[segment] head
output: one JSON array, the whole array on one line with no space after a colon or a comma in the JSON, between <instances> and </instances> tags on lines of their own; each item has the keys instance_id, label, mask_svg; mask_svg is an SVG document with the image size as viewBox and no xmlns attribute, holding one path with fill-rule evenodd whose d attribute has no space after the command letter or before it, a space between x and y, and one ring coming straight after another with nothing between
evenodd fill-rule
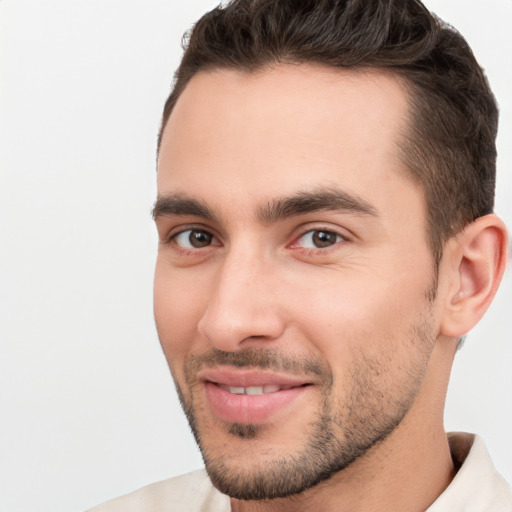
<instances>
[{"instance_id":1,"label":"head","mask_svg":"<svg viewBox=\"0 0 512 512\"><path fill-rule=\"evenodd\" d=\"M503 269L503 257L493 258L492 249L505 247L503 231L487 214L492 210L497 110L483 74L461 36L430 15L418 1L357 1L237 0L204 16L195 26L176 77L176 85L166 104L159 141L158 198L154 212L161 241L155 278L155 315L160 338L183 404L213 482L225 493L243 499L271 499L297 494L362 463L391 437L398 441L442 423L442 401L455 340L486 309Z\"/></svg>"}]
</instances>

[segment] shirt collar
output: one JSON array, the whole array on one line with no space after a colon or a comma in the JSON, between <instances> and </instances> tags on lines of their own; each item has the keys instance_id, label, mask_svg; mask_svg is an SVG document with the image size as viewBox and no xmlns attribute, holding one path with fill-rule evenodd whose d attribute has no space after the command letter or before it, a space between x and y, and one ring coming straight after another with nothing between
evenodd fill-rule
<instances>
[{"instance_id":1,"label":"shirt collar","mask_svg":"<svg viewBox=\"0 0 512 512\"><path fill-rule=\"evenodd\" d=\"M496 470L493 465L488 452L482 439L477 435L462 433L449 433L448 438L452 457L457 473L448 487L426 512L491 512L508 511L512 510L512 491L501 475Z\"/></svg>"}]
</instances>

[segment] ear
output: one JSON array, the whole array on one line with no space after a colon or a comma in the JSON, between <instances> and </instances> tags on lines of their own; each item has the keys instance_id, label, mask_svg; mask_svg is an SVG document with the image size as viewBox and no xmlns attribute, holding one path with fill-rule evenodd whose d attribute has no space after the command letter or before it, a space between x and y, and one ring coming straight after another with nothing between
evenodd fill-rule
<instances>
[{"instance_id":1,"label":"ear","mask_svg":"<svg viewBox=\"0 0 512 512\"><path fill-rule=\"evenodd\" d=\"M505 270L508 254L507 248L508 240L506 226L494 213L479 218L468 226L447 244L445 254L448 260L442 270L450 274L448 293L443 314L440 333L453 338L459 338L472 329L482 317L488 308L498 288Z\"/></svg>"}]
</instances>

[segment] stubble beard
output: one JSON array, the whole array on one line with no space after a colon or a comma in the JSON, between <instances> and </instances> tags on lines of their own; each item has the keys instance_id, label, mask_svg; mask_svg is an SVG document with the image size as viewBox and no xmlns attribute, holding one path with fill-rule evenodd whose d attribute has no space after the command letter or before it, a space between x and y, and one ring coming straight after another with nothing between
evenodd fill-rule
<instances>
[{"instance_id":1,"label":"stubble beard","mask_svg":"<svg viewBox=\"0 0 512 512\"><path fill-rule=\"evenodd\" d=\"M351 391L344 404L334 403L332 372L319 361L290 361L278 352L248 350L235 353L229 353L216 350L201 358L211 364L231 364L237 367L255 367L278 370L294 368L313 368L317 376L321 375L323 404L315 420L308 425L307 442L293 453L288 453L260 463L250 463L250 457L245 467L231 464L229 457L210 448L201 430L198 411L194 405L193 394L186 398L179 384L175 381L179 397L194 436L202 454L207 472L214 486L228 496L242 500L268 500L287 497L301 493L317 485L343 470L362 457L374 446L381 442L395 430L410 409L419 391L435 339L430 318L410 328L414 345L422 345L417 349L419 354L409 367L400 388L391 396L383 396L377 378L383 372L383 361L369 358L362 354L356 359L351 371ZM231 423L227 425L227 432L235 438L249 442L265 437L266 425L258 425ZM188 363L187 391L193 389L190 379L195 370L202 362L196 360Z\"/></svg>"}]
</instances>

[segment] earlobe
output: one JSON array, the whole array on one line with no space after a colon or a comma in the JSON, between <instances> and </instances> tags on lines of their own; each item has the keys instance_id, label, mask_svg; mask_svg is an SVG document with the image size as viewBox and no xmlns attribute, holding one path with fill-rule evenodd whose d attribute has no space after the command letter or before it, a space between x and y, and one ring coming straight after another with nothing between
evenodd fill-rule
<instances>
[{"instance_id":1,"label":"earlobe","mask_svg":"<svg viewBox=\"0 0 512 512\"><path fill-rule=\"evenodd\" d=\"M458 338L464 335L476 325L488 308L500 284L507 262L507 246L508 240L506 226L496 215L492 214L479 218L464 229L453 241L453 245L445 256L450 259L448 270L451 274L451 286L447 298L441 326L441 334L449 337Z\"/></svg>"}]
</instances>

